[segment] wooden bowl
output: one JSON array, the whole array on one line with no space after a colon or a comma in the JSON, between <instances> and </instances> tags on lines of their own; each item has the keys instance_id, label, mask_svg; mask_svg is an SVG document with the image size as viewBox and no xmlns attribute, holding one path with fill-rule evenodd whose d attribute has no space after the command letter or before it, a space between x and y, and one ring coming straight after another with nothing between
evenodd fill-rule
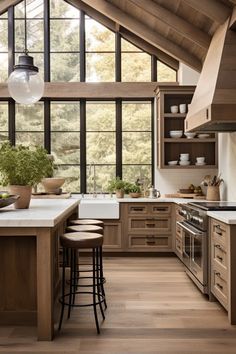
<instances>
[{"instance_id":1,"label":"wooden bowl","mask_svg":"<svg viewBox=\"0 0 236 354\"><path fill-rule=\"evenodd\" d=\"M136 193L138 192L134 193L129 193L129 196L132 198L137 198L141 197L141 193Z\"/></svg>"}]
</instances>

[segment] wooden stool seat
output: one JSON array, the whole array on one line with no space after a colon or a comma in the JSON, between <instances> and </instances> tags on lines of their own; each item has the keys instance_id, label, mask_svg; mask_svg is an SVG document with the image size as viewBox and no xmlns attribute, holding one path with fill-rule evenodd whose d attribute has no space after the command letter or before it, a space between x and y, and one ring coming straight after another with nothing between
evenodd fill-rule
<instances>
[{"instance_id":1,"label":"wooden stool seat","mask_svg":"<svg viewBox=\"0 0 236 354\"><path fill-rule=\"evenodd\" d=\"M94 219L79 219L75 220L70 220L70 224L75 225L96 225L103 226L103 221Z\"/></svg>"},{"instance_id":2,"label":"wooden stool seat","mask_svg":"<svg viewBox=\"0 0 236 354\"><path fill-rule=\"evenodd\" d=\"M83 232L98 233L102 235L103 235L103 228L101 226L95 225L72 225L67 227L67 231Z\"/></svg>"},{"instance_id":3,"label":"wooden stool seat","mask_svg":"<svg viewBox=\"0 0 236 354\"><path fill-rule=\"evenodd\" d=\"M78 249L85 248L94 248L101 247L103 243L103 237L102 235L98 233L80 232L72 232L70 233L66 233L61 236L60 239L62 247L67 248L74 248Z\"/></svg>"}]
</instances>

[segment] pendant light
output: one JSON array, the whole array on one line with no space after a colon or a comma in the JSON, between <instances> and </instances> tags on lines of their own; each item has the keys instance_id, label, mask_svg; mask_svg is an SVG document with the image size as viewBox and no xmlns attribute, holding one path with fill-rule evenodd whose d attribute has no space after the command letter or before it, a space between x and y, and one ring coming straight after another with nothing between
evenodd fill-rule
<instances>
[{"instance_id":1,"label":"pendant light","mask_svg":"<svg viewBox=\"0 0 236 354\"><path fill-rule=\"evenodd\" d=\"M25 45L24 54L19 56L19 61L18 65L15 65L13 71L10 75L8 79L8 88L10 95L17 103L26 104L32 104L38 101L43 96L44 88L44 83L40 76L38 67L34 66L34 61L33 57L28 55L27 42L27 31L26 8L26 0L24 0L24 9L25 15L24 19L25 29Z\"/></svg>"}]
</instances>

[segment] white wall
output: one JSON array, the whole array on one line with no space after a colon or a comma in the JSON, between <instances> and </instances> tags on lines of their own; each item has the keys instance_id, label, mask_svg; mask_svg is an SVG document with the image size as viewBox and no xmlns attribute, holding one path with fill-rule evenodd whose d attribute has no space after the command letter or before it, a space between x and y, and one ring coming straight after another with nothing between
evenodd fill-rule
<instances>
[{"instance_id":1,"label":"white wall","mask_svg":"<svg viewBox=\"0 0 236 354\"><path fill-rule=\"evenodd\" d=\"M160 189L161 194L176 193L179 188L187 188L190 184L199 185L205 175L209 174L212 175L216 174L218 172L216 170L208 169L180 169L173 170L165 169L160 169L156 168L155 173L155 188ZM181 63L178 77L180 85L196 85L200 74L185 65ZM157 166L157 159L155 155L155 166ZM156 147L157 138L155 135L155 145ZM156 127L155 130L156 133Z\"/></svg>"},{"instance_id":2,"label":"white wall","mask_svg":"<svg viewBox=\"0 0 236 354\"><path fill-rule=\"evenodd\" d=\"M221 173L223 180L224 178L224 183L221 188L221 199L225 200L236 201L236 132L231 133L219 133L219 173Z\"/></svg>"}]
</instances>

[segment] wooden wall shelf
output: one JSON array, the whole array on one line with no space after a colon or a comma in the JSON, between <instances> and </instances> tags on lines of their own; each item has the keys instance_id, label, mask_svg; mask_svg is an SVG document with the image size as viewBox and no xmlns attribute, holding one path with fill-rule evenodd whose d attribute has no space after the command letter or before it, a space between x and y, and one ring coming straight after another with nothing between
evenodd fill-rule
<instances>
[{"instance_id":1,"label":"wooden wall shelf","mask_svg":"<svg viewBox=\"0 0 236 354\"><path fill-rule=\"evenodd\" d=\"M171 105L178 105L185 103L187 107L191 102L195 88L194 86L163 86L156 89L157 99L157 145L158 167L162 169L196 169L217 168L217 160L218 162L217 153L218 153L217 138L216 134L211 133L208 138L203 139L197 137L189 139L185 137L177 138L170 138L170 130L182 130L184 134L184 123L187 113L171 113ZM186 166L175 165L173 166L168 165L168 161L175 161L179 159L181 153L189 153L190 157L190 165ZM195 165L197 157L201 157L205 156L206 165L198 166L200 165Z\"/></svg>"}]
</instances>

